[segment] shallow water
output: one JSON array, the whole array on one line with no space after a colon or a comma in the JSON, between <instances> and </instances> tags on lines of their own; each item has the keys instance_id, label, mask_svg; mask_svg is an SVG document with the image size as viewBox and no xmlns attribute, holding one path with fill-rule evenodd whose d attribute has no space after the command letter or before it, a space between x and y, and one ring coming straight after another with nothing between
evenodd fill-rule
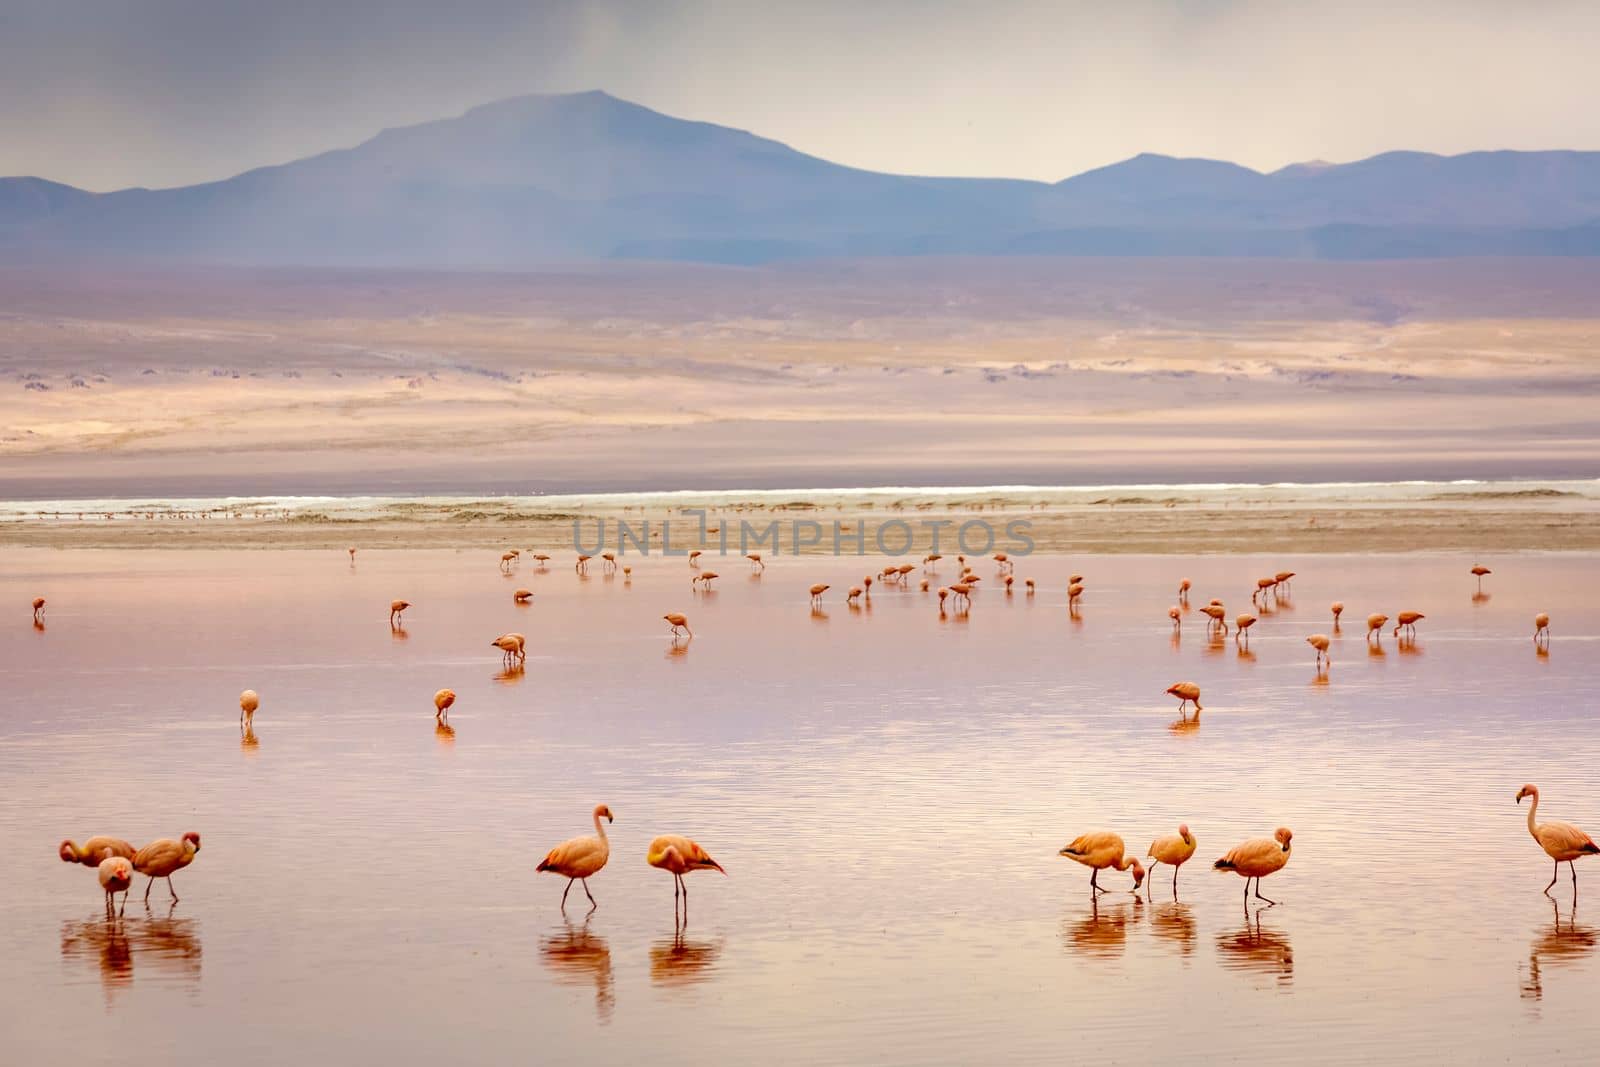
<instances>
[{"instance_id":1,"label":"shallow water","mask_svg":"<svg viewBox=\"0 0 1600 1067\"><path fill-rule=\"evenodd\" d=\"M494 1062L574 1056L586 1062L814 1062L1147 1061L1249 1046L1270 1059L1577 1060L1599 1039L1600 861L1542 896L1551 871L1512 797L1525 780L1543 789L1542 815L1599 830L1597 683L1600 557L1522 555L1496 559L1480 600L1461 556L1031 558L1017 564L1039 595L983 587L967 616L939 616L930 593L875 588L870 607L845 608L839 595L879 560L775 560L759 578L741 561L719 558L716 592L691 596L682 560L634 560L634 577L576 576L568 563L506 576L481 552L343 552L0 552L0 603L14 605L1 637L0 834L8 865L0 992L6 1062L80 1061L275 1062ZM58 840L105 832L142 840L201 831L201 854L144 908L141 877L121 922L107 923L92 872L55 859ZM1201 842L1174 895L1166 867L1134 898L1127 874L1104 877L1118 891L1091 903L1086 871L1055 854L1076 833L1111 828L1138 848L1183 820ZM1206 640L1195 609L1175 642L1165 615L1179 576L1192 577L1196 607L1215 594L1242 611L1257 574L1295 568L1293 599L1256 624L1249 654ZM532 873L545 849L584 832L598 802L614 809L612 864L560 912L561 878ZM1278 907L1244 906L1241 879L1208 866L1230 845L1292 826L1294 858L1262 887ZM649 838L667 831L695 836L730 872L691 875L688 923L675 920L670 877L643 863ZM1361 618L1408 607L1426 612L1415 647L1366 651ZM1326 680L1317 679L1305 634L1329 630L1327 603L1348 604ZM506 677L489 639L512 628L530 635L526 673ZM1180 678L1201 683L1206 712L1186 727L1162 689ZM262 695L252 744L239 739L236 694L248 686ZM444 685L459 693L448 734L436 729L430 695ZM1069 570L1089 576L1082 612L1070 618L1062 590ZM686 611L697 637L675 649L660 614ZM1555 618L1549 655L1535 654L1531 618L1542 609ZM809 613L805 585L832 582L824 615ZM391 598L411 599L402 634L385 622ZM43 631L27 620L32 595L50 598ZM537 591L530 607L510 602L519 584Z\"/></svg>"}]
</instances>

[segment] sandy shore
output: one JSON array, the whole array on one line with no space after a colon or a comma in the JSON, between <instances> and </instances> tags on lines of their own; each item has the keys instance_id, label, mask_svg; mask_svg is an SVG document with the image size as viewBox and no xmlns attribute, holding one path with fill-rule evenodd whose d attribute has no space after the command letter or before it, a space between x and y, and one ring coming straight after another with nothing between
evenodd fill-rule
<instances>
[{"instance_id":1,"label":"sandy shore","mask_svg":"<svg viewBox=\"0 0 1600 1067\"><path fill-rule=\"evenodd\" d=\"M542 551L566 560L580 547L591 554L619 550L619 521L654 555L700 548L713 558L723 551L734 561L747 550L773 555L806 554L856 554L859 539L867 556L922 554L936 549L947 555L1001 551L1072 553L1298 553L1452 551L1475 553L1600 550L1600 511L1590 495L1541 495L1438 493L1427 503L1343 500L1314 504L1105 497L1089 503L1033 504L1003 497L958 507L924 498L839 506L801 502L777 505L726 498L677 499L672 508L594 504L545 511L524 501L414 501L346 511L325 507L214 512L121 510L89 516L36 514L0 522L0 546L55 548L302 548L345 549L443 548ZM703 534L701 517L683 513L698 506L707 510ZM640 552L635 542L621 547L623 556Z\"/></svg>"}]
</instances>

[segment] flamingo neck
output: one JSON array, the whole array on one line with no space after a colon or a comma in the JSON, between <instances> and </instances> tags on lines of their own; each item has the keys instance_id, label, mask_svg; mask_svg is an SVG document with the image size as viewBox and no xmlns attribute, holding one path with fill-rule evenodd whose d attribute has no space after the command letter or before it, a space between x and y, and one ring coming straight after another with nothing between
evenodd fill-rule
<instances>
[{"instance_id":1,"label":"flamingo neck","mask_svg":"<svg viewBox=\"0 0 1600 1067\"><path fill-rule=\"evenodd\" d=\"M1531 803L1529 809L1527 822L1530 833L1537 838L1537 833L1536 814L1539 801L1539 794L1536 792L1530 794Z\"/></svg>"},{"instance_id":2,"label":"flamingo neck","mask_svg":"<svg viewBox=\"0 0 1600 1067\"><path fill-rule=\"evenodd\" d=\"M593 817L593 821L598 836L602 842L608 842L607 836L599 814L595 813Z\"/></svg>"},{"instance_id":3,"label":"flamingo neck","mask_svg":"<svg viewBox=\"0 0 1600 1067\"><path fill-rule=\"evenodd\" d=\"M1113 868L1120 872L1125 871L1131 866L1134 861L1133 856L1122 856L1117 862L1113 864Z\"/></svg>"}]
</instances>

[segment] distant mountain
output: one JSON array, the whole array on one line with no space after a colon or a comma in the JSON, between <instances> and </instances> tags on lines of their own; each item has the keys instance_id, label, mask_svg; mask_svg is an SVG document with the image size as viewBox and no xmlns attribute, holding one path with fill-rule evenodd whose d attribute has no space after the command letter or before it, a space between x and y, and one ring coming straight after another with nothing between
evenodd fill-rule
<instances>
[{"instance_id":1,"label":"distant mountain","mask_svg":"<svg viewBox=\"0 0 1600 1067\"><path fill-rule=\"evenodd\" d=\"M1144 155L1055 183L887 175L837 165L743 131L672 118L599 92L516 98L476 108L456 118L384 131L360 145L198 186L95 194L35 178L0 178L0 259L12 262L83 259L290 265L517 267L557 261L620 257L745 262L808 256L937 254L1194 255L1365 258L1489 255L1600 255L1600 152L1483 152L1451 157L1396 151L1351 164L1298 164L1267 175L1226 162Z\"/></svg>"}]
</instances>

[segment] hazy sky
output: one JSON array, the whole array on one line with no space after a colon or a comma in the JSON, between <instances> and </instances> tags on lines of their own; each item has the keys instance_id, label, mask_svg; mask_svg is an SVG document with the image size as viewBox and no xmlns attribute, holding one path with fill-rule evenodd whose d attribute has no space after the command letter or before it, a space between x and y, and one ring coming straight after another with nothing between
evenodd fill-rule
<instances>
[{"instance_id":1,"label":"hazy sky","mask_svg":"<svg viewBox=\"0 0 1600 1067\"><path fill-rule=\"evenodd\" d=\"M1262 169L1314 158L1344 161L1398 147L1453 152L1484 148L1600 148L1600 2L1291 3L1172 0L1166 3L971 2L948 0L738 2L458 0L0 0L0 174L35 174L95 189L201 181L358 142L380 129L458 113L482 102L530 92L600 88L659 110L751 130L837 162L894 172L1059 178L1145 151L1224 158Z\"/></svg>"}]
</instances>

